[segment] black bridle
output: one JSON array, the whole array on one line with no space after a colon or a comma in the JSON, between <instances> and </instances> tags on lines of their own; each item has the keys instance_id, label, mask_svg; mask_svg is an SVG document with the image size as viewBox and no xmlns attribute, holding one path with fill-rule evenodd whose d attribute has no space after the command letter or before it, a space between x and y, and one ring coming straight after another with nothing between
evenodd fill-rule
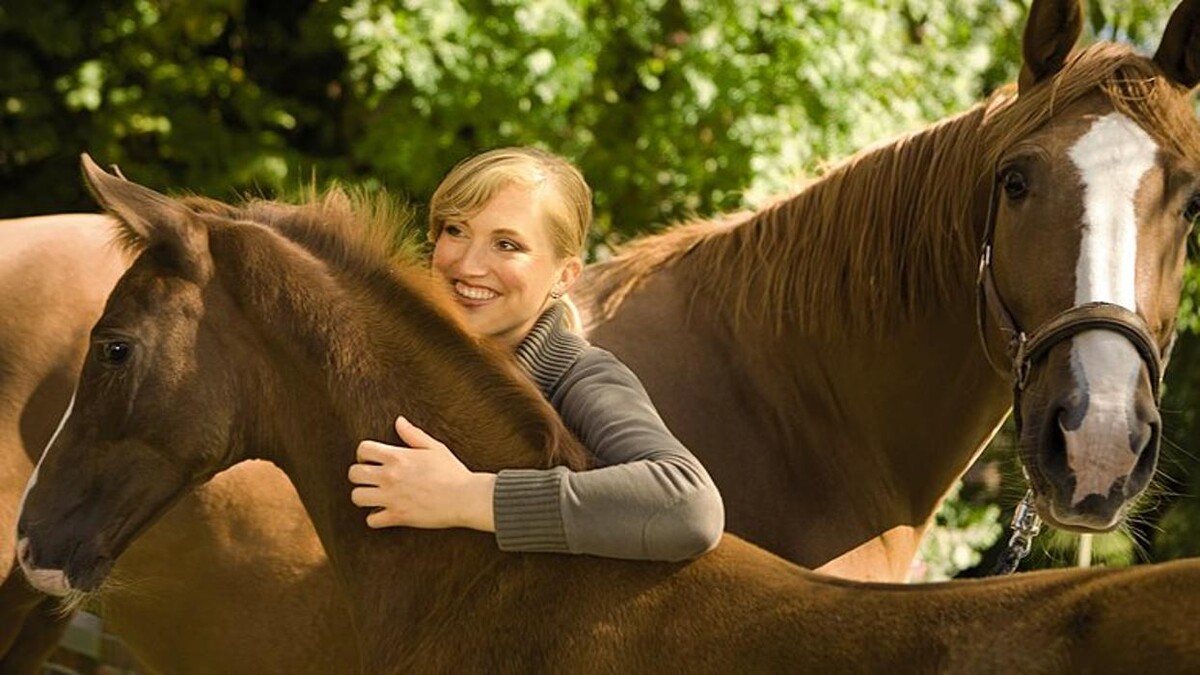
<instances>
[{"instance_id":1,"label":"black bridle","mask_svg":"<svg viewBox=\"0 0 1200 675\"><path fill-rule=\"evenodd\" d=\"M1108 330L1122 335L1133 344L1148 369L1152 391L1156 405L1160 402L1164 365L1170 353L1170 344L1161 352L1145 321L1136 313L1119 305L1107 302L1091 302L1067 308L1028 333L1022 328L1001 297L995 282L993 270L993 239L998 207L997 186L1001 177L997 170L992 176L986 224L981 243L977 283L977 327L985 356L994 369L1012 379L1014 421L1019 437L1022 429L1021 400L1031 369L1056 345L1079 333L1089 330ZM1033 507L1033 495L1031 489L1018 507L1012 522L1013 533L1006 551L992 573L1007 574L1014 571L1023 557L1028 554L1032 538L1039 532L1041 523ZM994 362L987 338L987 320L991 316L1006 339L1006 353L1011 362L1007 371Z\"/></svg>"}]
</instances>

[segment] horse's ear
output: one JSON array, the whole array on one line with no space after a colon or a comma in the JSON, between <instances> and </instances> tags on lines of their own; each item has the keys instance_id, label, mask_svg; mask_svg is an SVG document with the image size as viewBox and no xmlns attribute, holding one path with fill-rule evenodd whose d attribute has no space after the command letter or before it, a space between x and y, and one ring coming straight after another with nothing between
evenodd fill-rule
<instances>
[{"instance_id":1,"label":"horse's ear","mask_svg":"<svg viewBox=\"0 0 1200 675\"><path fill-rule=\"evenodd\" d=\"M1082 32L1083 22L1083 10L1079 0L1033 0L1023 37L1023 65L1018 82L1019 91L1024 91L1058 72L1062 67Z\"/></svg>"},{"instance_id":2,"label":"horse's ear","mask_svg":"<svg viewBox=\"0 0 1200 675\"><path fill-rule=\"evenodd\" d=\"M186 275L197 280L207 277L208 267L207 232L196 219L192 211L177 201L144 186L106 172L84 152L81 161L85 182L100 205L120 221L123 237L130 246L138 249L151 250L158 259Z\"/></svg>"},{"instance_id":3,"label":"horse's ear","mask_svg":"<svg viewBox=\"0 0 1200 675\"><path fill-rule=\"evenodd\" d=\"M1184 0L1177 7L1169 20L1162 40L1154 58L1155 63L1159 66L1170 80L1189 89L1194 88L1200 81L1200 0Z\"/></svg>"}]
</instances>

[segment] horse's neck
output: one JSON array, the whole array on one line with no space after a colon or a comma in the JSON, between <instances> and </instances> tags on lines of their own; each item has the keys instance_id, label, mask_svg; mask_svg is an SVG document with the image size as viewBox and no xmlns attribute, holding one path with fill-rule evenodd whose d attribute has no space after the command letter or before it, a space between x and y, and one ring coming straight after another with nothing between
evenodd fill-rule
<instances>
[{"instance_id":1,"label":"horse's neck","mask_svg":"<svg viewBox=\"0 0 1200 675\"><path fill-rule=\"evenodd\" d=\"M450 447L469 466L495 471L498 463L515 467L545 464L545 450L530 440L537 436L496 406L524 399L532 406L545 405L533 388L518 383L517 395L495 402L492 391L479 391L478 380L503 383L512 374L470 349L463 350L454 358L437 360L431 349L413 349L413 342L429 342L428 333L436 328L448 339L455 327L419 326L412 323L448 321L435 307L415 296L403 307L361 307L371 294L353 287L351 295L316 261L296 255L280 242L259 240L259 245L282 245L277 255L226 259L260 259L258 266L217 266L264 345L263 352L245 360L262 370L248 376L246 426L240 438L241 456L259 456L277 463L294 483L353 608L365 654L395 654L400 637L392 626L417 625L435 601L463 597L474 577L444 569L450 559L463 564L452 569L477 570L496 545L486 534L459 532L436 535L403 527L374 532L365 525L366 511L352 505L346 473L361 439L399 442L391 426L396 414L404 413ZM233 248L247 243L235 239L215 243ZM466 409L479 413L454 415L453 411ZM301 294L288 293L285 289L305 289Z\"/></svg>"},{"instance_id":2,"label":"horse's neck","mask_svg":"<svg viewBox=\"0 0 1200 675\"><path fill-rule=\"evenodd\" d=\"M365 672L400 672L408 650L418 642L428 617L447 605L470 600L471 589L481 571L488 569L498 553L494 542L486 533L459 530L435 532L408 528L369 529L364 522L368 511L352 505L346 473L359 438L333 430L336 425L327 419L317 423L296 425L277 453L277 461L293 483L330 560L351 612Z\"/></svg>"},{"instance_id":3,"label":"horse's neck","mask_svg":"<svg viewBox=\"0 0 1200 675\"><path fill-rule=\"evenodd\" d=\"M278 364L277 375L283 376L271 390L288 392L286 405L272 405L266 396L262 403L287 419L277 421L275 438L261 440L269 455L291 479L329 558L354 622L364 673L410 672L429 635L445 629L435 617L471 615L470 604L478 601L478 584L507 564L489 534L465 530L430 531L404 527L373 530L365 525L367 510L352 505L346 473L359 442L367 437L397 443L391 432L382 433L396 412L414 409L380 381L359 382L362 391L383 392L385 413L374 416L353 414L354 407L345 400L363 400L344 391L331 393L293 364ZM513 466L531 466L540 451L505 436L494 415L485 415L481 420L459 415L453 430L434 418L424 427L436 437L443 439L469 465L490 465L495 456L511 456ZM417 386L421 397L436 409L446 410L463 403L445 398L463 396L458 385L449 390L439 382ZM481 459L473 445L454 442L453 438L483 437L479 426L494 429L493 458ZM308 392L297 402L296 392ZM309 371L321 370L309 364Z\"/></svg>"},{"instance_id":4,"label":"horse's neck","mask_svg":"<svg viewBox=\"0 0 1200 675\"><path fill-rule=\"evenodd\" d=\"M983 116L980 109L905 139L905 150L922 161L903 172L869 154L837 171L853 171L855 181L883 194L914 194L914 206L888 210L888 200L867 201L862 222L855 223L867 238L848 254L871 249L891 250L896 257L887 268L898 270L904 282L880 292L910 293L916 287L939 290L904 312L894 308L871 312L865 329L855 307L823 311L826 325L814 327L803 315L813 304L813 284L790 284L793 296L771 312L748 313L731 304L737 296L717 293L694 302L726 303L711 310L712 317L737 317L737 336L763 335L741 365L748 380L764 397L762 410L776 428L778 448L799 448L809 455L794 463L817 474L826 486L842 486L845 500L864 484L880 486L881 512L910 511L912 525L923 525L950 484L966 467L1006 413L1009 392L985 359L976 331L972 252L954 242L980 240L988 208L987 169L980 160L962 160L958 170L969 172L957 192L944 189L946 165L931 161L944 134L970 135ZM821 205L846 200L847 181L820 181L778 208L792 216L752 219L739 228L759 228L755 235L760 242L797 240L783 228L814 227L810 219L825 217ZM928 250L895 244L916 237L944 236L942 245L956 252L944 260L945 270L921 277L930 260L898 258L928 256ZM741 257L743 263L784 269L798 264L795 247L758 245L756 258ZM704 278L703 256L686 256L679 262L681 274ZM918 221L929 214L956 221L934 224ZM871 509L855 498L855 510L869 519ZM775 322L789 311L798 312L782 329ZM739 275L742 279L770 279L771 272ZM846 260L840 271L855 270L854 261ZM949 197L959 201L943 205L933 202ZM718 237L699 246L720 245ZM918 236L903 230L923 228ZM731 229L727 236L746 236ZM835 277L826 283L848 283Z\"/></svg>"},{"instance_id":5,"label":"horse's neck","mask_svg":"<svg viewBox=\"0 0 1200 675\"><path fill-rule=\"evenodd\" d=\"M244 226L211 235L216 258L233 261L257 260L257 265L219 264L225 286L262 341L272 373L263 374L264 379L305 378L299 390L283 390L280 395L289 400L303 395L320 397L308 402L357 437L398 440L391 425L397 415L403 414L448 444L474 470L546 465L547 445L567 438L549 406L532 385L519 375L514 361L506 361L464 333L445 307L431 297L423 273L395 270L386 282L336 274L323 262L266 228ZM453 411L470 411L475 424L464 424ZM290 422L296 418L275 412L271 417ZM511 408L536 410L523 418Z\"/></svg>"}]
</instances>

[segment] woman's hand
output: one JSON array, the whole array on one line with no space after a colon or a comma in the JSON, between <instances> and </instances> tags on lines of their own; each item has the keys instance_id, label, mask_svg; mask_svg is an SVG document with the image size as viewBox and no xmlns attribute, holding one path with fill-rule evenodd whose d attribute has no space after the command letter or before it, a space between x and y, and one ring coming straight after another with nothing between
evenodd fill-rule
<instances>
[{"instance_id":1,"label":"woman's hand","mask_svg":"<svg viewBox=\"0 0 1200 675\"><path fill-rule=\"evenodd\" d=\"M367 525L373 528L404 526L435 529L439 528L466 527L491 532L495 531L492 500L496 475L488 473L474 473L468 470L447 447L402 417L394 423L399 436L408 447L400 447L369 440L361 442L357 449L357 463L350 467L348 477L355 486L351 492L351 499L356 506L372 508L366 519Z\"/></svg>"}]
</instances>

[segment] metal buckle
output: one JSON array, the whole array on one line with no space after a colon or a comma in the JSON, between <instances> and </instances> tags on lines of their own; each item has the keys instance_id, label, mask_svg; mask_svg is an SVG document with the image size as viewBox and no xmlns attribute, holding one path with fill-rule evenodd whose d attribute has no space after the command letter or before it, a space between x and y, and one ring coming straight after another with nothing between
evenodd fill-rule
<instances>
[{"instance_id":1,"label":"metal buckle","mask_svg":"<svg viewBox=\"0 0 1200 675\"><path fill-rule=\"evenodd\" d=\"M1031 370L1027 352L1028 336L1023 330L1015 336L1014 341L1016 345L1013 359L1014 367L1014 377L1018 389L1022 391L1025 387Z\"/></svg>"},{"instance_id":2,"label":"metal buckle","mask_svg":"<svg viewBox=\"0 0 1200 675\"><path fill-rule=\"evenodd\" d=\"M1028 490L1015 510L1010 526L1014 530L1008 544L1019 560L1027 556L1031 549L1033 539L1040 533L1042 521L1033 504L1034 495L1032 490Z\"/></svg>"},{"instance_id":3,"label":"metal buckle","mask_svg":"<svg viewBox=\"0 0 1200 675\"><path fill-rule=\"evenodd\" d=\"M978 267L976 283L978 284L982 283L986 269L990 266L992 252L990 244L985 244L982 248Z\"/></svg>"}]
</instances>

